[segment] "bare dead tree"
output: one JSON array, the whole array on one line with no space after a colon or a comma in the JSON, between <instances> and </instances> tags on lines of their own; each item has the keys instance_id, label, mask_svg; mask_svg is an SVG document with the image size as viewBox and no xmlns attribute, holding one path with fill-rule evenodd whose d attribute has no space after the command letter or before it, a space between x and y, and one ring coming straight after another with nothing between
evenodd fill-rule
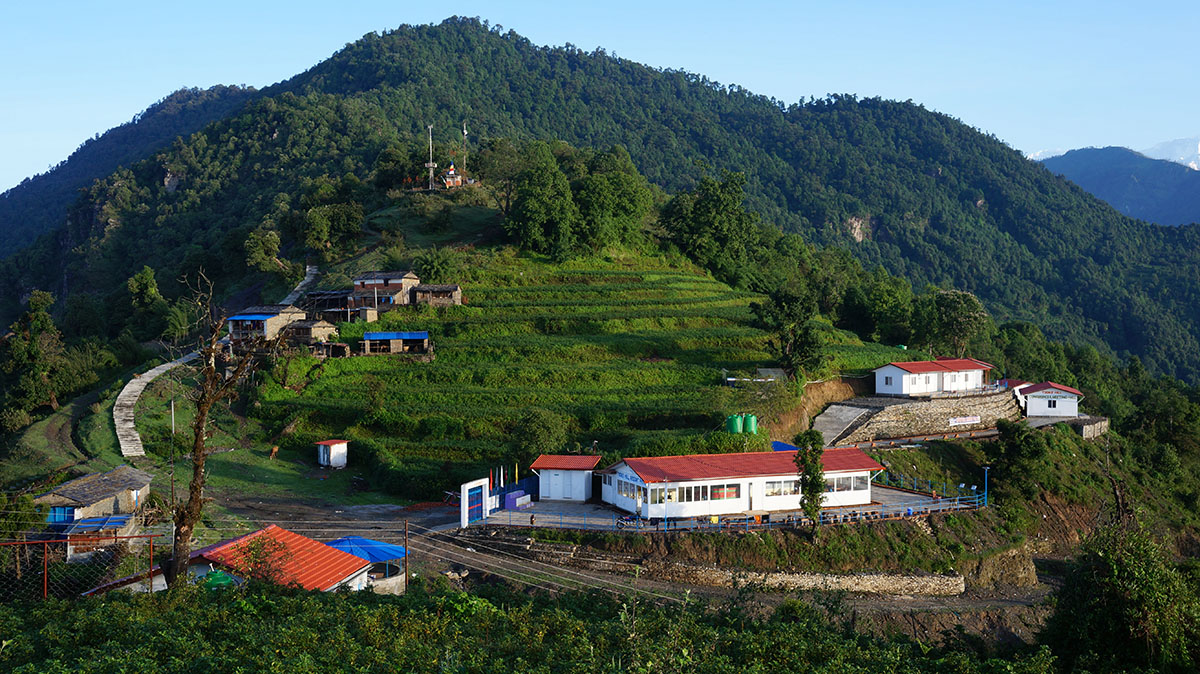
<instances>
[{"instance_id":1,"label":"bare dead tree","mask_svg":"<svg viewBox=\"0 0 1200 674\"><path fill-rule=\"evenodd\" d=\"M164 571L169 587L175 587L187 581L187 571L191 548L191 539L196 525L200 522L205 502L204 491L206 478L205 465L209 451L207 444L208 418L214 406L235 394L238 386L254 367L255 357L248 353L239 358L230 370L222 372L218 364L224 347L221 341L226 321L225 315L214 307L212 282L201 271L194 282L187 282L191 295L200 308L199 321L202 329L198 347L199 361L196 387L190 396L195 407L195 414L191 426L193 436L191 454L192 474L185 500L171 504L174 533L172 556Z\"/></svg>"}]
</instances>

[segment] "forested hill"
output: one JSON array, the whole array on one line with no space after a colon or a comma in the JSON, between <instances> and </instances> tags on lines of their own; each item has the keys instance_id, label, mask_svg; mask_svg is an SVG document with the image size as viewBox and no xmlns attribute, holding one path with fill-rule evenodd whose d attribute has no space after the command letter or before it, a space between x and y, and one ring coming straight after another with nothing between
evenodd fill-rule
<instances>
[{"instance_id":1,"label":"forested hill","mask_svg":"<svg viewBox=\"0 0 1200 674\"><path fill-rule=\"evenodd\" d=\"M61 226L69 205L75 200L77 191L96 179L107 176L119 167L144 159L162 148L178 136L188 136L208 124L224 117L255 94L254 88L217 86L207 89L180 89L152 105L129 122L86 141L66 159L45 173L31 177L0 195L0 256L4 256L29 244L40 235Z\"/></svg>"},{"instance_id":2,"label":"forested hill","mask_svg":"<svg viewBox=\"0 0 1200 674\"><path fill-rule=\"evenodd\" d=\"M1176 162L1151 158L1123 147L1077 149L1043 161L1044 165L1053 172L1064 176L1127 215L1162 225L1178 225L1200 222L1200 172Z\"/></svg>"},{"instance_id":3,"label":"forested hill","mask_svg":"<svg viewBox=\"0 0 1200 674\"><path fill-rule=\"evenodd\" d=\"M73 208L68 228L5 268L9 287L38 285L62 293L117 288L142 264L151 264L164 281L199 267L234 277L245 270L243 242L250 230L275 221L284 209L320 205L321 175L329 175L351 199L354 181L372 181L377 161L388 148L420 163L426 124L433 124L440 162L461 159L461 125L466 119L473 146L499 136L558 138L588 148L624 144L646 177L670 190L692 186L704 169L695 160L747 173L749 205L771 223L822 244L844 245L869 264L879 263L918 284L946 284L976 292L999 319L1022 318L1041 324L1053 337L1107 345L1120 354L1139 354L1150 369L1196 381L1200 370L1200 277L1200 231L1195 227L1164 229L1130 219L983 132L914 104L840 96L790 106L686 72L656 70L599 52L543 47L475 20L451 19L438 26L404 27L383 35L370 34L312 69L269 89L238 112L128 170L101 181Z\"/></svg>"}]
</instances>

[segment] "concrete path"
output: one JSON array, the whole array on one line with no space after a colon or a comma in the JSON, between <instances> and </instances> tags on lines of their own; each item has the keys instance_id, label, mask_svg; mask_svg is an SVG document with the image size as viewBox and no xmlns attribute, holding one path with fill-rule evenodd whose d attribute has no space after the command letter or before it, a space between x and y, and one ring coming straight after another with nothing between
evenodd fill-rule
<instances>
[{"instance_id":1,"label":"concrete path","mask_svg":"<svg viewBox=\"0 0 1200 674\"><path fill-rule=\"evenodd\" d=\"M871 410L861 407L854 407L846 405L833 404L813 420L813 428L821 432L824 440L824 446L831 447L841 435L856 421Z\"/></svg>"},{"instance_id":2,"label":"concrete path","mask_svg":"<svg viewBox=\"0 0 1200 674\"><path fill-rule=\"evenodd\" d=\"M135 407L140 396L145 389L155 378L172 369L197 357L198 352L194 351L175 360L165 363L134 377L122 390L115 401L113 411L114 425L122 456L126 457L145 456L143 444L135 424ZM318 267L314 265L307 265L304 279L282 300L280 304L291 304L297 301L308 286L314 281L318 274Z\"/></svg>"}]
</instances>

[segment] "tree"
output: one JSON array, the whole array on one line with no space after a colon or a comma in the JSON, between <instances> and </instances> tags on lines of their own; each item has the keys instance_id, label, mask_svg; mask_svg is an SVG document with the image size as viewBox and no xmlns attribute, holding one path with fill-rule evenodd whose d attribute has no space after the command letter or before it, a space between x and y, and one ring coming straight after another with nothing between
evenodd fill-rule
<instances>
[{"instance_id":1,"label":"tree","mask_svg":"<svg viewBox=\"0 0 1200 674\"><path fill-rule=\"evenodd\" d=\"M523 466L529 466L538 455L551 453L561 450L567 439L566 422L562 416L548 410L534 407L527 410L514 427L513 434L515 438L513 452L509 458Z\"/></svg>"},{"instance_id":2,"label":"tree","mask_svg":"<svg viewBox=\"0 0 1200 674\"><path fill-rule=\"evenodd\" d=\"M481 177L485 191L489 194L504 217L509 215L516 197L519 178L529 166L529 159L525 148L508 138L494 138L489 141L487 147L483 149L473 166L475 172Z\"/></svg>"},{"instance_id":3,"label":"tree","mask_svg":"<svg viewBox=\"0 0 1200 674\"><path fill-rule=\"evenodd\" d=\"M12 333L4 342L2 367L5 373L12 376L7 388L8 404L28 412L46 404L56 411L60 405L58 401L60 374L67 364L61 336L49 313L49 307L56 301L50 293L35 289L30 296L25 314L11 326Z\"/></svg>"},{"instance_id":4,"label":"tree","mask_svg":"<svg viewBox=\"0 0 1200 674\"><path fill-rule=\"evenodd\" d=\"M969 341L984 331L990 325L990 317L976 296L968 292L930 287L915 301L913 323L917 328L917 338L920 343L935 348L947 348L957 357L964 356Z\"/></svg>"},{"instance_id":5,"label":"tree","mask_svg":"<svg viewBox=\"0 0 1200 674\"><path fill-rule=\"evenodd\" d=\"M1132 514L1116 512L1109 523L1093 532L1084 543L1063 588L1057 595L1057 607L1041 637L1053 646L1055 654L1063 659L1064 671L1124 671L1143 668L1154 668L1164 671L1194 671L1195 658L1200 657L1200 600L1171 564L1166 552L1151 533Z\"/></svg>"},{"instance_id":6,"label":"tree","mask_svg":"<svg viewBox=\"0 0 1200 674\"><path fill-rule=\"evenodd\" d=\"M517 181L516 196L510 213L505 219L505 229L523 248L561 258L567 256L574 245L574 231L579 215L567 180L545 143L533 143L530 147L530 164Z\"/></svg>"},{"instance_id":7,"label":"tree","mask_svg":"<svg viewBox=\"0 0 1200 674\"><path fill-rule=\"evenodd\" d=\"M191 293L197 305L202 308L203 336L199 345L199 372L197 385L191 396L196 411L192 423L192 444L190 458L192 465L192 474L185 500L172 505L172 518L174 526L172 556L164 570L169 586L177 587L187 582L187 571L191 548L191 540L195 527L200 521L204 507L205 466L208 453L207 440L209 415L215 405L234 395L238 386L254 365L254 357L244 356L227 370L219 363L225 348L221 341L225 325L225 317L215 311L213 304L213 290L211 282L201 272Z\"/></svg>"},{"instance_id":8,"label":"tree","mask_svg":"<svg viewBox=\"0 0 1200 674\"><path fill-rule=\"evenodd\" d=\"M283 266L277 258L280 248L280 236L275 230L259 228L249 234L244 244L246 255L246 266L264 272L279 271Z\"/></svg>"},{"instance_id":9,"label":"tree","mask_svg":"<svg viewBox=\"0 0 1200 674\"><path fill-rule=\"evenodd\" d=\"M672 239L697 263L711 270L720 278L732 284L740 277L750 256L749 251L755 247L760 237L758 229L758 215L745 209L743 205L746 179L744 174L725 171L720 181L706 175L694 191L679 194L666 205L662 220Z\"/></svg>"},{"instance_id":10,"label":"tree","mask_svg":"<svg viewBox=\"0 0 1200 674\"><path fill-rule=\"evenodd\" d=\"M821 341L811 322L815 312L815 302L809 289L797 281L769 292L767 302L752 304L752 308L762 327L773 333L771 346L782 365L798 377L801 373L812 369L818 365L821 353Z\"/></svg>"},{"instance_id":11,"label":"tree","mask_svg":"<svg viewBox=\"0 0 1200 674\"><path fill-rule=\"evenodd\" d=\"M1049 445L1046 433L1021 422L1012 422L1005 419L998 419L997 424L999 435L996 441L985 445L985 451L1003 485L1027 497L1033 497L1037 492L1034 463L1049 454Z\"/></svg>"},{"instance_id":12,"label":"tree","mask_svg":"<svg viewBox=\"0 0 1200 674\"><path fill-rule=\"evenodd\" d=\"M423 250L414 257L413 265L417 273L423 281L431 283L446 282L452 278L458 268L458 257L454 250L448 247L439 248L435 246Z\"/></svg>"},{"instance_id":13,"label":"tree","mask_svg":"<svg viewBox=\"0 0 1200 674\"><path fill-rule=\"evenodd\" d=\"M801 509L812 524L811 536L816 539L825 489L825 480L822 464L822 457L824 449L824 439L822 434L815 430L809 430L796 435L795 442L798 450L795 456L794 461L799 473L800 489L801 496L800 501Z\"/></svg>"}]
</instances>

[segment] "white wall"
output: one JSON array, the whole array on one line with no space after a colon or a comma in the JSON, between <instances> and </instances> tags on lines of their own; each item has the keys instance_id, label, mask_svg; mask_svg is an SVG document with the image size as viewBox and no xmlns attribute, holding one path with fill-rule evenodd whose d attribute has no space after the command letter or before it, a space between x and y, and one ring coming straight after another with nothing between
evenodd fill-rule
<instances>
[{"instance_id":1,"label":"white wall","mask_svg":"<svg viewBox=\"0 0 1200 674\"><path fill-rule=\"evenodd\" d=\"M1078 416L1078 396L1065 392L1047 390L1026 395L1026 416L1074 417ZM1055 407L1050 407L1051 401L1054 403Z\"/></svg>"},{"instance_id":2,"label":"white wall","mask_svg":"<svg viewBox=\"0 0 1200 674\"><path fill-rule=\"evenodd\" d=\"M888 365L881 368L876 371L876 393L886 395L902 395L906 393L904 377L907 373L898 367L892 365ZM887 384L889 376L891 383Z\"/></svg>"},{"instance_id":3,"label":"white wall","mask_svg":"<svg viewBox=\"0 0 1200 674\"><path fill-rule=\"evenodd\" d=\"M947 392L952 391L962 391L982 388L983 384L983 370L970 370L951 373L944 373L942 376L942 390Z\"/></svg>"},{"instance_id":4,"label":"white wall","mask_svg":"<svg viewBox=\"0 0 1200 674\"><path fill-rule=\"evenodd\" d=\"M591 497L592 471L568 470L541 470L538 472L539 478L539 499L544 500L567 500L584 501Z\"/></svg>"}]
</instances>

